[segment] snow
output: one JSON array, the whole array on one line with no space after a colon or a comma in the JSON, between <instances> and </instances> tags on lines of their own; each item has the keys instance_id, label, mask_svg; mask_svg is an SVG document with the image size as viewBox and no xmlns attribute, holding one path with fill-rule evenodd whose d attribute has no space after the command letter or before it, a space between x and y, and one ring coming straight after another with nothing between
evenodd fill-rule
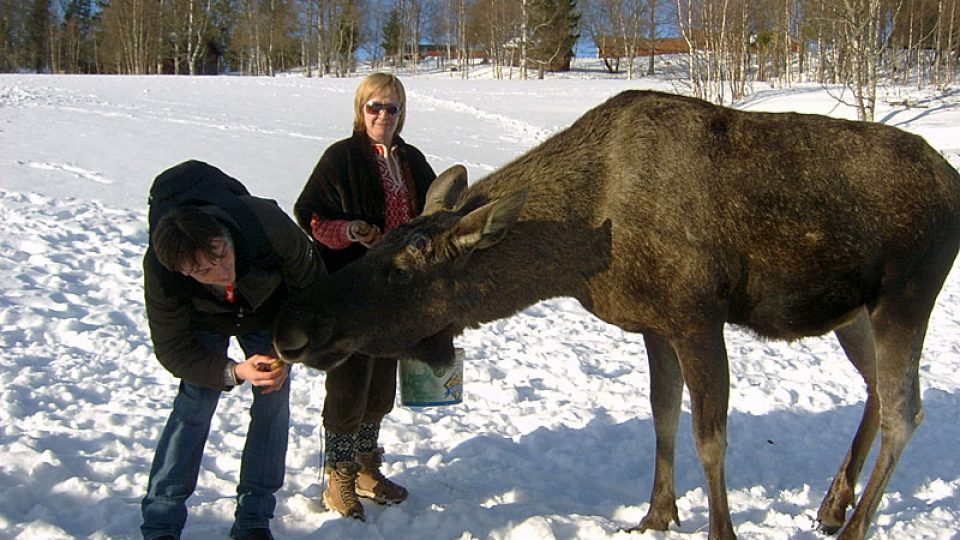
<instances>
[{"instance_id":1,"label":"snow","mask_svg":"<svg viewBox=\"0 0 960 540\"><path fill-rule=\"evenodd\" d=\"M244 181L254 193L276 199L288 212L323 148L350 131L352 95L359 79L0 75L0 294L0 539L138 538L139 510L155 445L178 385L153 357L142 302L140 261L146 242L146 193L154 176L189 157L208 161ZM272 526L277 538L622 539L646 512L653 473L654 440L644 348L641 338L596 320L571 299L561 298L534 305L515 316L468 331L457 341L466 351L464 404L419 410L398 406L384 422L382 440L387 448L386 473L411 490L410 500L390 508L367 504L367 523L341 519L319 505L323 374L299 367L294 372L287 477ZM727 473L732 518L740 538L815 539L815 511L846 451L862 411L865 387L831 336L792 343L762 342L732 328L727 333L732 376ZM480 178L569 124L589 108L628 87L678 91L678 84L665 76L632 81L587 76L525 81L430 73L404 78L410 105L403 136L423 150L436 170L463 162L474 179ZM920 370L927 417L907 448L876 515L872 539L960 538L960 348L956 343L960 287L956 272L948 279L931 321ZM225 538L231 525L240 452L246 428L249 393L245 387L221 398L183 539ZM910 93L924 107L906 108L882 101L876 118L923 136L956 166L960 166L960 95ZM682 527L644 535L652 539L706 539L708 519L705 483L691 438L689 409L686 403L677 444L677 489ZM818 85L759 90L736 106L748 110L813 112L855 119L855 114Z\"/></svg>"}]
</instances>

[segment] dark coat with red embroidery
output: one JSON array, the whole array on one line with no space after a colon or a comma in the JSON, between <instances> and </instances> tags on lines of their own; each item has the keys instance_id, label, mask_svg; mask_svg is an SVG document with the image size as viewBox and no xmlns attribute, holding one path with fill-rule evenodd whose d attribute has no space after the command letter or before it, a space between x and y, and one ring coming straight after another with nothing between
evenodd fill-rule
<instances>
[{"instance_id":1,"label":"dark coat with red embroidery","mask_svg":"<svg viewBox=\"0 0 960 540\"><path fill-rule=\"evenodd\" d=\"M314 169L294 206L294 215L301 228L310 235L311 229L310 221L314 213L324 220L363 220L384 230L386 201L381 176L372 144L365 133L355 132L352 136L334 143L323 154ZM395 136L396 153L403 170L404 180L413 200L412 214L416 216L422 211L427 190L436 176L423 154L416 148ZM332 272L363 255L368 249L358 243L345 249L335 250L318 245L327 270Z\"/></svg>"}]
</instances>

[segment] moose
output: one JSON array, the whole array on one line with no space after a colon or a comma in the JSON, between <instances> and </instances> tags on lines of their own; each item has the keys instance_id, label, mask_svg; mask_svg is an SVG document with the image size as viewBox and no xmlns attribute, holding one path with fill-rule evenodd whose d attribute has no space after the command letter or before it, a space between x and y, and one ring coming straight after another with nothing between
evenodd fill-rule
<instances>
[{"instance_id":1,"label":"moose","mask_svg":"<svg viewBox=\"0 0 960 540\"><path fill-rule=\"evenodd\" d=\"M819 530L846 539L863 539L903 449L923 418L918 370L928 319L960 245L960 174L921 138L893 127L804 114L744 112L688 97L649 91L626 91L593 108L571 125L503 167L468 186L464 167L454 165L433 183L422 216L394 230L362 258L318 282L294 300L276 322L275 345L284 360L329 370L355 351L375 356L411 355L436 364L451 360L453 338L466 328L509 316L538 301L561 296L574 298L599 319L643 336L647 354L656 445L654 479L648 513L629 531L664 530L679 520L674 483L674 452L684 387L689 391L693 435L708 487L709 539L735 539L724 481L730 370L722 331L727 323L748 329L762 339L792 340L834 332L842 348L867 385L866 404L853 442L817 513ZM879 430L881 446L858 503L853 490Z\"/></svg>"}]
</instances>

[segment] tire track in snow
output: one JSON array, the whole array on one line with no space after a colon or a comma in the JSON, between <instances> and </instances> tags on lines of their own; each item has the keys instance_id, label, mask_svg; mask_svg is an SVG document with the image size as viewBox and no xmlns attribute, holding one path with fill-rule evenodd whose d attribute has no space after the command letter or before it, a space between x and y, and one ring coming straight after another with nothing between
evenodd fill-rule
<instances>
[{"instance_id":1,"label":"tire track in snow","mask_svg":"<svg viewBox=\"0 0 960 540\"><path fill-rule=\"evenodd\" d=\"M491 122L503 127L504 137L517 142L521 142L532 147L544 141L556 132L556 129L541 128L522 120L501 114L486 111L464 103L447 99L441 99L417 92L408 92L408 102L414 100L418 102L451 112L463 114L480 121Z\"/></svg>"},{"instance_id":2,"label":"tire track in snow","mask_svg":"<svg viewBox=\"0 0 960 540\"><path fill-rule=\"evenodd\" d=\"M15 161L19 165L44 170L57 171L72 175L81 179L89 180L96 183L109 185L114 183L114 181L106 178L99 172L91 171L69 164L43 162L23 161Z\"/></svg>"},{"instance_id":3,"label":"tire track in snow","mask_svg":"<svg viewBox=\"0 0 960 540\"><path fill-rule=\"evenodd\" d=\"M458 101L439 98L419 92L407 90L407 102L414 102L425 108L431 108L467 117L468 119L460 123L466 125L475 122L494 124L501 128L501 139L510 145L523 149L529 149L544 141L556 132L559 128L542 128L525 121L502 114L492 112ZM478 171L480 177L495 171L499 166L486 162L479 161L460 155L454 157L430 153L426 153L427 158L433 162L453 161L468 167L472 179Z\"/></svg>"},{"instance_id":4,"label":"tire track in snow","mask_svg":"<svg viewBox=\"0 0 960 540\"><path fill-rule=\"evenodd\" d=\"M212 118L205 118L194 115L189 118L183 117L179 118L166 115L143 114L139 109L133 108L136 113L109 111L101 111L93 109L73 106L60 106L61 110L107 117L114 117L137 121L142 121L148 123L159 123L180 124L221 131L251 133L269 136L279 136L311 140L328 141L329 137L282 129L266 129L253 125L218 121Z\"/></svg>"},{"instance_id":5,"label":"tire track in snow","mask_svg":"<svg viewBox=\"0 0 960 540\"><path fill-rule=\"evenodd\" d=\"M180 124L221 131L253 133L268 136L278 136L311 140L328 141L328 136L315 135L295 130L279 129L268 129L252 124L219 121L214 117L199 115L193 108L195 104L186 105L169 102L170 106L164 109L162 114L157 114L155 109L144 108L134 105L108 102L94 95L86 95L79 92L46 87L24 88L0 88L0 107L6 106L23 107L28 106L50 108L73 113L144 122L148 124L157 123ZM148 99L147 103L156 102Z\"/></svg>"}]
</instances>

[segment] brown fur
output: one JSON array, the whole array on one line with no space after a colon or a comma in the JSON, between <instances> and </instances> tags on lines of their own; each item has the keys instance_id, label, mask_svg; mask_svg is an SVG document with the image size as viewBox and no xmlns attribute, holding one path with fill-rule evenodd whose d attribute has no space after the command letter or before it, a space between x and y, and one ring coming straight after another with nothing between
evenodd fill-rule
<instances>
[{"instance_id":1,"label":"brown fur","mask_svg":"<svg viewBox=\"0 0 960 540\"><path fill-rule=\"evenodd\" d=\"M743 326L766 338L793 339L835 331L847 355L863 376L869 390L864 417L854 442L817 515L823 530L847 538L863 538L902 450L922 417L917 370L926 326L937 295L957 253L960 236L960 175L920 138L887 126L808 115L739 112L688 97L632 90L613 97L546 142L467 189L463 168L453 168L434 183L423 216L391 233L363 258L326 279L291 305L278 324L276 345L285 359L325 370L354 351L386 356L411 353L434 359L452 356L451 339L464 328L509 316L543 298L573 296L600 319L645 336L657 443L657 462L650 511L634 530L665 529L678 518L674 489L674 445L684 382L691 396L694 436L707 478L712 539L733 539L724 478L729 377L722 329L728 323ZM881 434L879 457L858 505L852 490L878 429ZM856 509L844 528L848 506Z\"/></svg>"}]
</instances>

